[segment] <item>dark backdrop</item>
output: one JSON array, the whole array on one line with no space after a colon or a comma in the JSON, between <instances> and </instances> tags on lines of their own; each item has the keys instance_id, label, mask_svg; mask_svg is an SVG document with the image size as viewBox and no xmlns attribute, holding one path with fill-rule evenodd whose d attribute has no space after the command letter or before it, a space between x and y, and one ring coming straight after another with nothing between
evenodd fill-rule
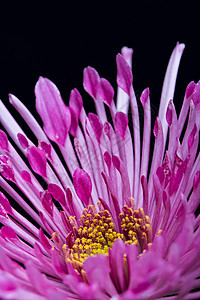
<instances>
[{"instance_id":1,"label":"dark backdrop","mask_svg":"<svg viewBox=\"0 0 200 300\"><path fill-rule=\"evenodd\" d=\"M175 97L178 107L183 97L186 85L192 80L198 81L200 77L200 62L199 25L197 8L191 3L171 5L169 1L163 1L159 5L142 2L136 5L134 1L115 2L113 6L109 3L95 2L91 5L81 2L64 6L57 2L53 4L49 2L42 6L34 1L27 4L27 6L11 5L5 10L1 8L0 13L1 26L0 31L0 98L6 103L8 99L6 94L13 93L33 111L35 103L34 90L35 83L40 75L47 77L55 82L61 92L63 99L67 103L71 89L75 87L79 89L84 98L87 97L82 87L82 76L83 68L90 65L97 69L101 76L107 78L116 88L116 73L115 56L124 45L134 48L133 66L134 80L134 87L138 96L147 85L151 92L151 101L156 109L159 100L163 78L169 57L177 41L184 42L186 46L179 72ZM87 101L88 111L92 102Z\"/></svg>"}]
</instances>

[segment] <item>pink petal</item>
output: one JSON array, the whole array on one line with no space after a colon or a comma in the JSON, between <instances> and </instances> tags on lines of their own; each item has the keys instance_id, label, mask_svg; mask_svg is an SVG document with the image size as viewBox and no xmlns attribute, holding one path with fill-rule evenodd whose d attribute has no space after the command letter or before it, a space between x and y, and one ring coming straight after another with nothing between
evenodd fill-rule
<instances>
[{"instance_id":1,"label":"pink petal","mask_svg":"<svg viewBox=\"0 0 200 300\"><path fill-rule=\"evenodd\" d=\"M76 169L73 175L73 182L75 190L77 194L80 199L84 204L88 205L92 190L92 183L90 177L84 170L80 169Z\"/></svg>"},{"instance_id":2,"label":"pink petal","mask_svg":"<svg viewBox=\"0 0 200 300\"><path fill-rule=\"evenodd\" d=\"M35 88L36 100L36 108L43 122L44 130L48 137L56 143L60 144L60 145L64 146L65 142L70 126L71 120L70 111L65 105L57 88L51 81L45 78L40 77L37 83Z\"/></svg>"},{"instance_id":3,"label":"pink petal","mask_svg":"<svg viewBox=\"0 0 200 300\"><path fill-rule=\"evenodd\" d=\"M196 85L194 81L193 81L189 83L186 89L186 97L187 99L191 97L191 96L195 91Z\"/></svg>"},{"instance_id":4,"label":"pink petal","mask_svg":"<svg viewBox=\"0 0 200 300\"><path fill-rule=\"evenodd\" d=\"M78 117L79 117L83 106L83 101L81 96L78 90L77 89L73 89L70 94L69 105L75 112L77 116Z\"/></svg>"},{"instance_id":5,"label":"pink petal","mask_svg":"<svg viewBox=\"0 0 200 300\"><path fill-rule=\"evenodd\" d=\"M126 114L122 112L117 112L115 116L115 131L124 139L126 131L128 124L128 118Z\"/></svg>"},{"instance_id":6,"label":"pink petal","mask_svg":"<svg viewBox=\"0 0 200 300\"><path fill-rule=\"evenodd\" d=\"M118 54L116 58L117 66L117 83L119 87L123 90L130 96L130 90L132 83L133 78L131 69L130 67L121 54Z\"/></svg>"},{"instance_id":7,"label":"pink petal","mask_svg":"<svg viewBox=\"0 0 200 300\"><path fill-rule=\"evenodd\" d=\"M159 179L161 184L162 184L165 178L165 175L162 167L158 167L157 172L156 170L156 175L157 175Z\"/></svg>"},{"instance_id":8,"label":"pink petal","mask_svg":"<svg viewBox=\"0 0 200 300\"><path fill-rule=\"evenodd\" d=\"M30 280L30 281L36 290L38 292L42 295L46 295L48 290L50 290L51 286L49 282L43 273L41 273L38 269L31 261L27 261L25 265L26 265L26 273L28 276Z\"/></svg>"},{"instance_id":9,"label":"pink petal","mask_svg":"<svg viewBox=\"0 0 200 300\"><path fill-rule=\"evenodd\" d=\"M131 48L129 48L125 46L121 49L121 52L125 60L126 60L130 67L131 67L132 57L133 53L133 49Z\"/></svg>"},{"instance_id":10,"label":"pink petal","mask_svg":"<svg viewBox=\"0 0 200 300\"><path fill-rule=\"evenodd\" d=\"M27 139L23 134L19 133L18 132L17 136L21 146L22 146L23 149L27 149L29 145L28 144L28 140Z\"/></svg>"},{"instance_id":11,"label":"pink petal","mask_svg":"<svg viewBox=\"0 0 200 300\"><path fill-rule=\"evenodd\" d=\"M170 100L170 101L167 108L166 117L167 122L170 127L172 123L172 108L173 110L172 104L172 100Z\"/></svg>"},{"instance_id":12,"label":"pink petal","mask_svg":"<svg viewBox=\"0 0 200 300\"><path fill-rule=\"evenodd\" d=\"M193 189L195 190L198 186L200 182L200 171L197 171L195 174L193 181Z\"/></svg>"},{"instance_id":13,"label":"pink petal","mask_svg":"<svg viewBox=\"0 0 200 300\"><path fill-rule=\"evenodd\" d=\"M43 141L38 141L38 148L40 149L45 153L46 157L50 159L50 160L52 159L51 154L51 145Z\"/></svg>"},{"instance_id":14,"label":"pink petal","mask_svg":"<svg viewBox=\"0 0 200 300\"><path fill-rule=\"evenodd\" d=\"M1 192L0 193L0 206L3 207L7 214L8 213L12 215L12 208L8 200L5 195Z\"/></svg>"},{"instance_id":15,"label":"pink petal","mask_svg":"<svg viewBox=\"0 0 200 300\"><path fill-rule=\"evenodd\" d=\"M109 153L107 152L109 151L106 151L103 156L105 162L109 169L110 169L111 165L111 157Z\"/></svg>"},{"instance_id":16,"label":"pink petal","mask_svg":"<svg viewBox=\"0 0 200 300\"><path fill-rule=\"evenodd\" d=\"M117 292L113 283L110 276L110 269L107 256L101 254L96 256L91 256L87 259L85 261L83 265L84 272L85 270L90 284L94 283L99 285L98 286L98 287L103 290L111 296L112 295L116 295Z\"/></svg>"},{"instance_id":17,"label":"pink petal","mask_svg":"<svg viewBox=\"0 0 200 300\"><path fill-rule=\"evenodd\" d=\"M169 191L170 196L175 192L176 192L182 179L184 173L189 159L188 157L183 161L176 153L176 157L175 161L173 174L170 182Z\"/></svg>"},{"instance_id":18,"label":"pink petal","mask_svg":"<svg viewBox=\"0 0 200 300\"><path fill-rule=\"evenodd\" d=\"M192 93L192 99L195 106L196 107L200 102L200 81L198 81L198 82L195 87L196 88L192 91L193 95Z\"/></svg>"},{"instance_id":19,"label":"pink petal","mask_svg":"<svg viewBox=\"0 0 200 300\"><path fill-rule=\"evenodd\" d=\"M83 80L83 84L84 88L88 94L94 98L96 98L97 94L97 91L99 87L100 81L100 79L99 75L95 69L89 66L88 67L84 69Z\"/></svg>"},{"instance_id":20,"label":"pink petal","mask_svg":"<svg viewBox=\"0 0 200 300\"><path fill-rule=\"evenodd\" d=\"M114 90L110 83L106 80L106 79L102 78L100 80L99 90L98 88L98 94L97 98L101 99L103 101L109 106L111 105L114 95Z\"/></svg>"},{"instance_id":21,"label":"pink petal","mask_svg":"<svg viewBox=\"0 0 200 300\"><path fill-rule=\"evenodd\" d=\"M3 226L1 229L1 236L5 239L12 240L10 241L15 240L19 240L19 239L16 234L15 232L11 227L7 226Z\"/></svg>"},{"instance_id":22,"label":"pink petal","mask_svg":"<svg viewBox=\"0 0 200 300\"><path fill-rule=\"evenodd\" d=\"M50 216L53 217L53 206L54 206L51 195L50 194L48 191L43 191L45 192L41 192L40 195L40 196L42 203L43 206Z\"/></svg>"},{"instance_id":23,"label":"pink petal","mask_svg":"<svg viewBox=\"0 0 200 300\"><path fill-rule=\"evenodd\" d=\"M194 127L192 131L189 136L188 141L188 147L189 151L192 146L193 145L195 136L197 132L197 127L195 123L194 126Z\"/></svg>"},{"instance_id":24,"label":"pink petal","mask_svg":"<svg viewBox=\"0 0 200 300\"><path fill-rule=\"evenodd\" d=\"M98 116L92 113L89 113L88 116L88 118L92 127L93 130L98 141L99 143L100 141L100 140L102 133L103 129L103 125Z\"/></svg>"},{"instance_id":25,"label":"pink petal","mask_svg":"<svg viewBox=\"0 0 200 300\"><path fill-rule=\"evenodd\" d=\"M70 131L69 129L70 134L74 137L76 137L76 133L78 126L78 117L73 108L69 107L70 112L71 116L71 122Z\"/></svg>"},{"instance_id":26,"label":"pink petal","mask_svg":"<svg viewBox=\"0 0 200 300\"><path fill-rule=\"evenodd\" d=\"M38 148L34 146L30 147L29 147L27 151L27 158L34 172L42 176L42 177L46 177L46 157L43 151Z\"/></svg>"},{"instance_id":27,"label":"pink petal","mask_svg":"<svg viewBox=\"0 0 200 300\"><path fill-rule=\"evenodd\" d=\"M49 252L52 247L49 242L47 238L42 229L41 227L39 230L39 240L40 242L47 252Z\"/></svg>"},{"instance_id":28,"label":"pink petal","mask_svg":"<svg viewBox=\"0 0 200 300\"><path fill-rule=\"evenodd\" d=\"M48 192L52 195L54 199L61 203L61 205L65 206L66 204L65 195L61 188L58 185L51 183L48 186Z\"/></svg>"},{"instance_id":29,"label":"pink petal","mask_svg":"<svg viewBox=\"0 0 200 300\"><path fill-rule=\"evenodd\" d=\"M158 118L157 116L156 118L153 130L153 132L156 138L157 138L158 134L159 131L161 127L161 123L159 119Z\"/></svg>"},{"instance_id":30,"label":"pink petal","mask_svg":"<svg viewBox=\"0 0 200 300\"><path fill-rule=\"evenodd\" d=\"M9 157L1 155L0 158L0 173L8 180L15 182L14 170L13 170L11 161Z\"/></svg>"},{"instance_id":31,"label":"pink petal","mask_svg":"<svg viewBox=\"0 0 200 300\"><path fill-rule=\"evenodd\" d=\"M21 173L21 175L22 179L30 183L32 183L31 176L26 170L22 170Z\"/></svg>"},{"instance_id":32,"label":"pink petal","mask_svg":"<svg viewBox=\"0 0 200 300\"><path fill-rule=\"evenodd\" d=\"M8 141L6 133L4 131L0 130L0 148L8 151Z\"/></svg>"},{"instance_id":33,"label":"pink petal","mask_svg":"<svg viewBox=\"0 0 200 300\"><path fill-rule=\"evenodd\" d=\"M141 102L144 108L146 101L147 103L148 98L150 93L149 88L146 88L142 93L140 99Z\"/></svg>"}]
</instances>

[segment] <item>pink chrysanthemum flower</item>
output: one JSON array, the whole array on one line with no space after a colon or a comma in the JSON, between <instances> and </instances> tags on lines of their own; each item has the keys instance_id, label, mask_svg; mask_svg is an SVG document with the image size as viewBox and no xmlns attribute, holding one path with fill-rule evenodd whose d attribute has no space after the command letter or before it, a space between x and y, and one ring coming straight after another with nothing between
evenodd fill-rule
<instances>
[{"instance_id":1,"label":"pink chrysanthemum flower","mask_svg":"<svg viewBox=\"0 0 200 300\"><path fill-rule=\"evenodd\" d=\"M114 91L110 83L89 66L84 70L83 85L85 90L94 100L97 114L85 112L81 96L76 88L70 92L69 107L65 105L57 88L50 80L41 77L35 86L36 108L43 122L43 130L25 106L14 95L9 95L10 103L14 106L38 140L38 144L33 143L25 134L3 104L0 102L1 123L7 133L0 131L0 183L2 190L0 194L0 221L3 225L0 232L0 299L61 299L94 299L98 300L111 299L116 300L139 299L195 299L200 298L199 288L200 284L200 217L195 215L200 201L200 156L198 152L200 120L200 84L191 82L187 87L182 107L178 117L172 100L174 92L179 63L184 48L184 44L177 44L171 56L164 81L160 103L159 114L155 121L153 132L155 139L152 158L150 157L151 117L149 89L145 89L140 98L144 113L143 123L140 123L137 103L132 83L132 73L131 69L132 49L122 48L122 54L116 55L118 92L114 103ZM129 129L127 113L130 108L132 115L132 125Z\"/></svg>"}]
</instances>

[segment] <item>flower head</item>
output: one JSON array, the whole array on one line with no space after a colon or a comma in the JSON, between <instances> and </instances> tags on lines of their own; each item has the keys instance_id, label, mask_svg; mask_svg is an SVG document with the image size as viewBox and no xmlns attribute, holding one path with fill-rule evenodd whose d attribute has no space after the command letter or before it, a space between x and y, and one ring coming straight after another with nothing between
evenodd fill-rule
<instances>
[{"instance_id":1,"label":"flower head","mask_svg":"<svg viewBox=\"0 0 200 300\"><path fill-rule=\"evenodd\" d=\"M121 54L116 56L118 89L116 98L110 83L99 75L95 69L88 67L84 70L83 85L86 92L93 98L97 114L85 112L81 95L76 88L70 92L69 107L65 105L57 88L50 80L40 77L35 87L36 109L43 122L43 130L23 104L14 95L9 95L10 103L14 106L38 140L36 145L26 135L1 101L0 103L1 123L5 130L0 130L0 221L3 225L0 231L0 297L4 299L113 299L117 300L134 299L160 299L165 296L169 299L199 299L200 253L200 219L196 212L200 201L200 155L198 151L200 121L200 100L199 83L192 82L188 84L179 117L177 116L173 100L177 72L184 45L177 44L171 56L164 80L158 116L155 121L153 132L155 138L152 158L150 155L151 123L150 90L146 87L140 98L144 113L143 124L140 123L137 101L133 87L133 80L131 68L132 50L124 47ZM128 112L130 106L133 126L129 128Z\"/></svg>"}]
</instances>

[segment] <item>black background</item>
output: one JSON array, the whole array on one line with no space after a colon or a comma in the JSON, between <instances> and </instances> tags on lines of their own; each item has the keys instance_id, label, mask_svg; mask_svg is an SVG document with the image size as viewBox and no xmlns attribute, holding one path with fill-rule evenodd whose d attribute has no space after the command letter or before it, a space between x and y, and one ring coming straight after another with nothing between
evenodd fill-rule
<instances>
[{"instance_id":1,"label":"black background","mask_svg":"<svg viewBox=\"0 0 200 300\"><path fill-rule=\"evenodd\" d=\"M200 60L199 27L198 8L192 3L171 4L168 0L158 4L143 1L136 5L134 1L114 2L96 2L92 4L85 2L70 4L43 2L39 4L34 1L20 7L18 2L16 6L10 5L7 9L1 8L0 13L1 26L0 31L0 97L4 103L8 102L8 93L14 94L35 114L35 104L34 87L37 80L40 75L47 77L57 85L65 102L68 103L70 90L76 87L81 93L88 111L93 109L92 102L82 88L83 68L89 65L97 69L101 76L108 79L116 89L116 70L115 57L124 45L134 48L133 64L134 86L137 96L147 87L150 87L152 105L157 109L161 92L162 83L169 58L172 51L178 41L186 44L179 72L175 97L175 102L178 109L180 108L186 85L192 80L198 81L200 77ZM9 104L9 109L14 112Z\"/></svg>"}]
</instances>

